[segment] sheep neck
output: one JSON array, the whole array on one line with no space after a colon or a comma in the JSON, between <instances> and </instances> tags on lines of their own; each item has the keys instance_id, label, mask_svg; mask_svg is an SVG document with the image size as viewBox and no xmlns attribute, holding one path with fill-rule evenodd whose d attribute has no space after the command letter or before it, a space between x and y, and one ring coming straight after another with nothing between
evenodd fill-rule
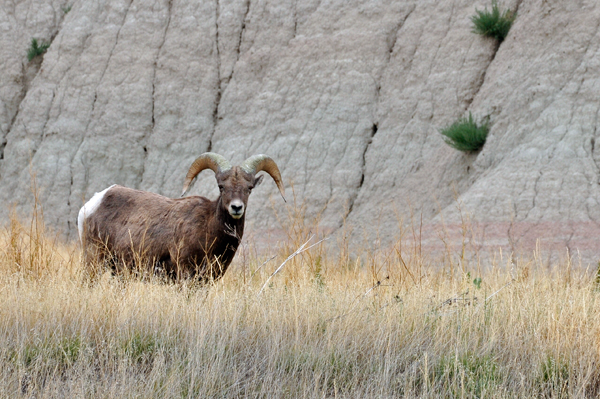
<instances>
[{"instance_id":1,"label":"sheep neck","mask_svg":"<svg viewBox=\"0 0 600 399\"><path fill-rule=\"evenodd\" d=\"M211 234L208 235L216 238L210 249L206 255L208 259L213 259L212 254L221 254L219 259L220 267L212 273L212 278L216 280L223 275L234 257L243 235L245 220L245 214L239 219L233 219L224 208L220 197L215 203L216 207L215 217L211 220L210 227Z\"/></svg>"}]
</instances>

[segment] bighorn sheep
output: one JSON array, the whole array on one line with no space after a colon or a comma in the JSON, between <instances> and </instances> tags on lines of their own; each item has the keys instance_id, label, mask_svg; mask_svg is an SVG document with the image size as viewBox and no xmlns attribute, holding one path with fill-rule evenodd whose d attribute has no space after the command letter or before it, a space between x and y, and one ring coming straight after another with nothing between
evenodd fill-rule
<instances>
[{"instance_id":1,"label":"bighorn sheep","mask_svg":"<svg viewBox=\"0 0 600 399\"><path fill-rule=\"evenodd\" d=\"M200 172L209 168L213 170L221 193L215 202L200 196L172 199L156 194L114 185L94 195L79 211L78 220L79 235L87 255L99 260L114 260L114 267L132 267L142 260L165 273L172 278L188 278L195 277L202 280L218 279L225 273L235 254L243 234L247 202L252 189L260 184L264 175L255 176L262 170L272 176L283 198L284 190L279 169L274 161L266 155L254 155L239 166L232 166L223 156L208 152L198 157L190 167L184 182L182 197Z\"/></svg>"}]
</instances>

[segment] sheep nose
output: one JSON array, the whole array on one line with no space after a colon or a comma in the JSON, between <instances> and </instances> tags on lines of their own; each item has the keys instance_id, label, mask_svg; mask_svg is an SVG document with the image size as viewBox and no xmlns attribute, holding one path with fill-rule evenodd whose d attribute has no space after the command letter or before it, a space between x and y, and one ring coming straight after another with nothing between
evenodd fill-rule
<instances>
[{"instance_id":1,"label":"sheep nose","mask_svg":"<svg viewBox=\"0 0 600 399\"><path fill-rule=\"evenodd\" d=\"M229 212L231 216L235 219L239 219L243 216L244 210L244 205L242 201L237 200L230 203L229 208Z\"/></svg>"}]
</instances>

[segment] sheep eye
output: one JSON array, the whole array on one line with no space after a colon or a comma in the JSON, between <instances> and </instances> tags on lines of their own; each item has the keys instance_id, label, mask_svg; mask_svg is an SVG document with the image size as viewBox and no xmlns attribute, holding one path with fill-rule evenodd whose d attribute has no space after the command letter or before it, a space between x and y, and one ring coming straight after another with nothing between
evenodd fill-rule
<instances>
[{"instance_id":1,"label":"sheep eye","mask_svg":"<svg viewBox=\"0 0 600 399\"><path fill-rule=\"evenodd\" d=\"M224 188L222 185L220 185L218 186L220 191L222 192Z\"/></svg>"}]
</instances>

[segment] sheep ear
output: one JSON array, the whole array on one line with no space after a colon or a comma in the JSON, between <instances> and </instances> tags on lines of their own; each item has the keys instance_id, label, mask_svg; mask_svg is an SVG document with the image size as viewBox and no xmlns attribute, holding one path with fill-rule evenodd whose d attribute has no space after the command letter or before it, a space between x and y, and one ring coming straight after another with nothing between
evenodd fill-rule
<instances>
[{"instance_id":1,"label":"sheep ear","mask_svg":"<svg viewBox=\"0 0 600 399\"><path fill-rule=\"evenodd\" d=\"M255 188L261 184L263 180L264 174L262 174L257 177L256 177L254 181L254 185L253 188Z\"/></svg>"}]
</instances>

